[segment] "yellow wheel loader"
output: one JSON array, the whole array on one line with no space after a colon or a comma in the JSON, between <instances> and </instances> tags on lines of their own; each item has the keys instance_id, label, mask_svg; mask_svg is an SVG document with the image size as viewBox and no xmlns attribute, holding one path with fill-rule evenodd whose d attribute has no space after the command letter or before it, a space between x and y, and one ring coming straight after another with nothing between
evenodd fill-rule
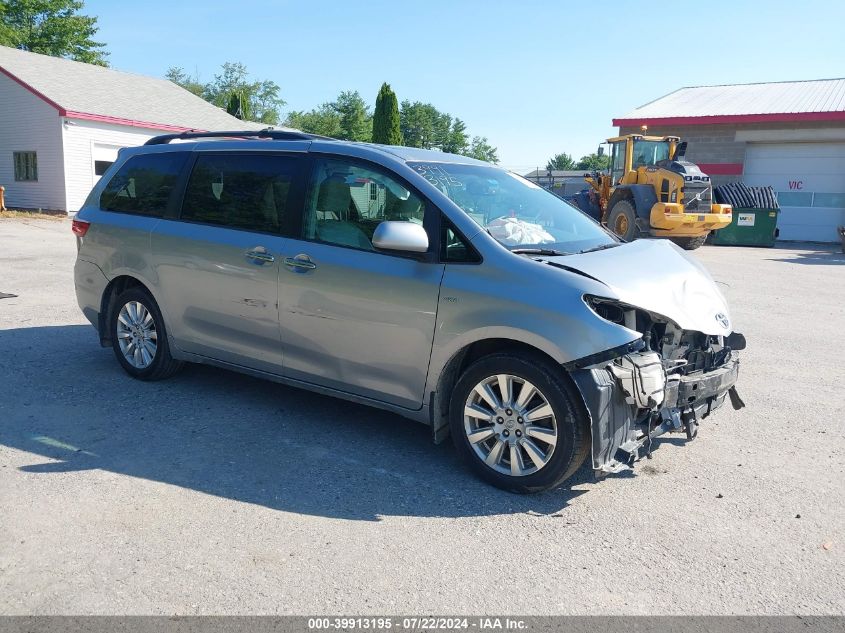
<instances>
[{"instance_id":1,"label":"yellow wheel loader","mask_svg":"<svg viewBox=\"0 0 845 633\"><path fill-rule=\"evenodd\" d=\"M687 145L675 136L657 137L643 134L627 135L608 139L611 161L609 173L596 173L584 179L592 188L576 196L575 201L582 210L596 218L616 234L629 241L641 237L668 237L685 249L692 250L702 245L710 231L722 228L731 223L732 209L730 205L713 204L711 179L694 164L683 160Z\"/></svg>"}]
</instances>

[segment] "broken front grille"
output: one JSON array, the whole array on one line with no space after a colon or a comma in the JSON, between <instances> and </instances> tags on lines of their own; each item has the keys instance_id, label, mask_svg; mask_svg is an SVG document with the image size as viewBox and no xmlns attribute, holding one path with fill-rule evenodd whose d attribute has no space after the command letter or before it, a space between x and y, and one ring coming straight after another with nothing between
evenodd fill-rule
<instances>
[{"instance_id":1,"label":"broken front grille","mask_svg":"<svg viewBox=\"0 0 845 633\"><path fill-rule=\"evenodd\" d=\"M684 186L683 200L685 212L705 213L709 212L712 201L712 190L709 184L700 186L688 184Z\"/></svg>"}]
</instances>

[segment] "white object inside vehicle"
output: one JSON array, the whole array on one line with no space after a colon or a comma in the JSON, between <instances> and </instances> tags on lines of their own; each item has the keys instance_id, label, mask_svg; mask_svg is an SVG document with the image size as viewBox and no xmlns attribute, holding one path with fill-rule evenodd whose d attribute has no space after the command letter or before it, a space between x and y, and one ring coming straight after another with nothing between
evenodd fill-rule
<instances>
[{"instance_id":1,"label":"white object inside vehicle","mask_svg":"<svg viewBox=\"0 0 845 633\"><path fill-rule=\"evenodd\" d=\"M612 371L619 381L625 393L627 402L643 409L652 409L657 407L663 402L665 394L666 376L660 357L657 353L651 351L629 354L619 359L619 364L612 365Z\"/></svg>"}]
</instances>

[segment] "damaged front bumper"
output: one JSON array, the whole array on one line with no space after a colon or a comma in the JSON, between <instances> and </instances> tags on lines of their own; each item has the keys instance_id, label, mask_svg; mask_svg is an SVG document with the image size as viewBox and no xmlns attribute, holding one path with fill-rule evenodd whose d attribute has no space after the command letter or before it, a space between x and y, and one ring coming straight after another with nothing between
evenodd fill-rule
<instances>
[{"instance_id":1,"label":"damaged front bumper","mask_svg":"<svg viewBox=\"0 0 845 633\"><path fill-rule=\"evenodd\" d=\"M739 359L731 352L721 365L705 372L697 372L686 375L664 375L658 393L650 388L643 392L648 398L648 404L637 399L623 376L624 364L611 362L571 369L570 373L583 397L591 422L593 469L600 475L626 470L645 453L649 452L654 438L667 432L685 432L689 440L695 437L700 422L721 405L728 395L735 409L744 406L735 389L739 368ZM648 376L640 372L640 382L649 386Z\"/></svg>"}]
</instances>

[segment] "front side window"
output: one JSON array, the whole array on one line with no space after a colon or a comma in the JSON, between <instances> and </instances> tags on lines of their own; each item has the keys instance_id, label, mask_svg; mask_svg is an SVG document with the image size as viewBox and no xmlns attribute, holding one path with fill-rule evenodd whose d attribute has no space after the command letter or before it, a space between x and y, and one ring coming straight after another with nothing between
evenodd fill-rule
<instances>
[{"instance_id":1,"label":"front side window","mask_svg":"<svg viewBox=\"0 0 845 633\"><path fill-rule=\"evenodd\" d=\"M489 166L441 163L409 163L410 167L447 196L471 218L492 236L508 248L551 249L567 254L614 244L618 241L594 221L577 209L541 187L517 175L497 167Z\"/></svg>"},{"instance_id":2,"label":"front side window","mask_svg":"<svg viewBox=\"0 0 845 633\"><path fill-rule=\"evenodd\" d=\"M187 152L167 152L132 156L115 174L101 194L100 208L104 210L156 217L162 217L166 210L179 174L187 158Z\"/></svg>"},{"instance_id":3,"label":"front side window","mask_svg":"<svg viewBox=\"0 0 845 633\"><path fill-rule=\"evenodd\" d=\"M14 172L15 181L24 182L35 182L38 180L37 157L37 153L33 151L26 151L22 152L13 152Z\"/></svg>"},{"instance_id":4,"label":"front side window","mask_svg":"<svg viewBox=\"0 0 845 633\"><path fill-rule=\"evenodd\" d=\"M481 261L480 257L465 238L462 237L457 230L447 218L441 216L441 250L440 257L441 261L448 263L477 263Z\"/></svg>"},{"instance_id":5,"label":"front side window","mask_svg":"<svg viewBox=\"0 0 845 633\"><path fill-rule=\"evenodd\" d=\"M239 229L277 233L289 218L289 205L291 186L297 169L298 158L268 154L227 154L207 153L198 157L187 185L180 219Z\"/></svg>"},{"instance_id":6,"label":"front side window","mask_svg":"<svg viewBox=\"0 0 845 633\"><path fill-rule=\"evenodd\" d=\"M382 221L403 221L423 224L425 209L423 201L395 179L379 171L338 159L317 159L315 163L311 189L306 207L303 234L305 239L314 240L366 250L374 250L371 239L376 228Z\"/></svg>"}]
</instances>

